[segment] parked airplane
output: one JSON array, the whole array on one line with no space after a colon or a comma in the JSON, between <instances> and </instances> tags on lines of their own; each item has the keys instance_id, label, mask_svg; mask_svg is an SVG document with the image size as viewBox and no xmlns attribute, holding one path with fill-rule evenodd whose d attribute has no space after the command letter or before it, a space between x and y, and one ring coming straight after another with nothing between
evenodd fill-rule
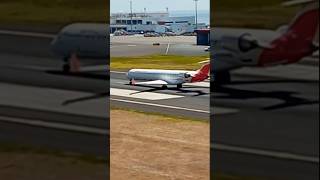
<instances>
[{"instance_id":1,"label":"parked airplane","mask_svg":"<svg viewBox=\"0 0 320 180\"><path fill-rule=\"evenodd\" d=\"M107 59L109 55L109 26L105 24L85 23L74 23L63 28L52 42L52 48L54 52L64 59L64 64L62 68L64 72L69 72L71 68L72 64L70 59L75 58L84 58L97 59L101 60L101 64L107 64Z\"/></svg>"},{"instance_id":2,"label":"parked airplane","mask_svg":"<svg viewBox=\"0 0 320 180\"><path fill-rule=\"evenodd\" d=\"M200 63L205 63L200 69L196 71L180 70L170 70L148 69L133 69L129 71L128 70L127 76L130 81L131 86L132 85L162 85L163 89L167 88L167 85L176 85L178 89L179 88L182 88L183 83L189 83L200 82L205 80L209 77L210 69L210 62L208 61L204 61ZM136 80L147 80L143 82L136 82Z\"/></svg>"},{"instance_id":3,"label":"parked airplane","mask_svg":"<svg viewBox=\"0 0 320 180\"><path fill-rule=\"evenodd\" d=\"M319 48L319 5L318 1L312 0L296 0L294 1L286 2L287 5L307 4L296 16L291 23L287 26L279 28L277 31L267 30L244 29L228 28L217 28L213 27L211 34L211 42L213 62L212 63L212 72L214 81L218 83L227 83L231 81L230 73L229 72L234 69L246 66L252 66L261 67L285 64L295 63L305 57L312 55Z\"/></svg>"}]
</instances>

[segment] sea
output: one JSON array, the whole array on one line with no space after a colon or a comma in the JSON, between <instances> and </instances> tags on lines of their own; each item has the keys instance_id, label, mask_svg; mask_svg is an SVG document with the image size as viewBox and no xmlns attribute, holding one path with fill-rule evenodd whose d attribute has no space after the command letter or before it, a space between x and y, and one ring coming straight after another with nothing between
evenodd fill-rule
<instances>
[{"instance_id":1,"label":"sea","mask_svg":"<svg viewBox=\"0 0 320 180\"><path fill-rule=\"evenodd\" d=\"M205 24L210 25L210 11L208 10L198 10L198 23L207 23ZM171 17L172 16L178 17L185 16L195 16L195 11L185 10L177 10L175 11L169 11Z\"/></svg>"}]
</instances>

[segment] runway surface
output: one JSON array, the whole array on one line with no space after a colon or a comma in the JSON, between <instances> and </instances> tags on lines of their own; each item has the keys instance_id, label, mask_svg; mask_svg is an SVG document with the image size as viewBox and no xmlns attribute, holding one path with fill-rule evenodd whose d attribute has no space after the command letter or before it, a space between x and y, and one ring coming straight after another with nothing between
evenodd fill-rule
<instances>
[{"instance_id":1,"label":"runway surface","mask_svg":"<svg viewBox=\"0 0 320 180\"><path fill-rule=\"evenodd\" d=\"M276 177L280 179L313 179L318 176L319 154L319 79L315 77L319 72L319 67L302 65L283 67L273 70L259 70L260 74L255 76L257 70L238 70L233 73L233 84L215 88L210 102L210 93L207 82L194 86L186 85L181 91L171 87L167 90L162 90L154 87L130 86L123 72L113 72L109 75L103 72L82 72L76 75L68 75L61 73L60 68L62 62L50 52L50 38L13 35L2 35L0 45L0 75L1 91L10 93L1 95L0 112L1 135L0 140L7 142L22 142L29 144L54 146L57 148L102 155L106 152L107 143L103 143L108 137L108 113L104 110L110 107L107 98L110 92L111 106L130 108L150 112L164 112L169 115L182 116L206 120L209 116L209 104L213 105L215 114L212 118L211 124L213 129L212 133L213 157L216 171L242 175ZM313 76L304 79L292 75L292 69L298 69ZM155 48L154 52L165 52L166 45L155 47L141 43L141 47ZM117 48L141 48L129 42ZM110 77L111 92L107 91ZM133 50L126 55L136 55ZM277 72L286 72L286 77ZM184 45L177 43L176 47ZM141 53L148 53L148 49ZM111 44L116 47L116 42Z\"/></svg>"},{"instance_id":2,"label":"runway surface","mask_svg":"<svg viewBox=\"0 0 320 180\"><path fill-rule=\"evenodd\" d=\"M181 55L190 56L207 55L210 53L204 50L209 46L196 46L196 36L188 36L166 37L150 37L128 36L112 36L111 39L111 57L128 56L138 56L155 54L170 55ZM152 45L155 43L159 43L159 45Z\"/></svg>"}]
</instances>

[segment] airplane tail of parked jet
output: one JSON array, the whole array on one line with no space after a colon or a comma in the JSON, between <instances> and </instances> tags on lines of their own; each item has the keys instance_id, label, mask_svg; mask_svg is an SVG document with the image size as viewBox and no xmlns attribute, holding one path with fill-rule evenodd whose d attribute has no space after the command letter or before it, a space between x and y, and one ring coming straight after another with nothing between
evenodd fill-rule
<instances>
[{"instance_id":1,"label":"airplane tail of parked jet","mask_svg":"<svg viewBox=\"0 0 320 180\"><path fill-rule=\"evenodd\" d=\"M283 62L282 64L294 63L300 60L304 57L309 56L316 50L318 45L319 15L319 3L315 1L313 3L309 4L299 12L288 27L286 31L279 37L272 41L269 48L265 49L262 53L260 57L259 66L265 66L271 64L276 64L279 62Z\"/></svg>"}]
</instances>

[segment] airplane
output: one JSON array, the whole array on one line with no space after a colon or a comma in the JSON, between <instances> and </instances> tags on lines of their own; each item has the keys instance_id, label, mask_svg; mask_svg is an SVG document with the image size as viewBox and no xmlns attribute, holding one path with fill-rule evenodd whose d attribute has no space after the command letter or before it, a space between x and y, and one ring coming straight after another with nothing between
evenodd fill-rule
<instances>
[{"instance_id":1,"label":"airplane","mask_svg":"<svg viewBox=\"0 0 320 180\"><path fill-rule=\"evenodd\" d=\"M269 30L246 29L236 28L217 28L213 27L210 33L212 62L211 73L213 82L217 84L228 84L231 80L230 71L243 67L263 67L295 63L306 57L310 56L319 49L319 5L318 1L312 0L295 0L293 1L285 2L284 5L288 6L304 4L304 8L298 13L289 25L280 27L277 31Z\"/></svg>"},{"instance_id":2,"label":"airplane","mask_svg":"<svg viewBox=\"0 0 320 180\"><path fill-rule=\"evenodd\" d=\"M64 27L56 36L51 43L52 49L55 54L59 55L63 59L64 63L62 68L63 72L71 72L75 65L72 61L73 59L84 58L90 58L91 63L97 64L107 64L107 60L109 57L110 52L109 51L109 27L107 24L91 23L74 23Z\"/></svg>"},{"instance_id":3,"label":"airplane","mask_svg":"<svg viewBox=\"0 0 320 180\"><path fill-rule=\"evenodd\" d=\"M204 64L200 69L196 71L180 70L171 70L149 69L132 69L128 71L127 76L130 82L128 83L131 85L162 85L162 88L165 89L167 88L167 85L176 85L178 89L182 88L183 83L191 83L200 82L205 80L209 78L210 68L210 62L208 61L198 62L200 63L204 63ZM136 82L136 80L147 80L143 82Z\"/></svg>"}]
</instances>

